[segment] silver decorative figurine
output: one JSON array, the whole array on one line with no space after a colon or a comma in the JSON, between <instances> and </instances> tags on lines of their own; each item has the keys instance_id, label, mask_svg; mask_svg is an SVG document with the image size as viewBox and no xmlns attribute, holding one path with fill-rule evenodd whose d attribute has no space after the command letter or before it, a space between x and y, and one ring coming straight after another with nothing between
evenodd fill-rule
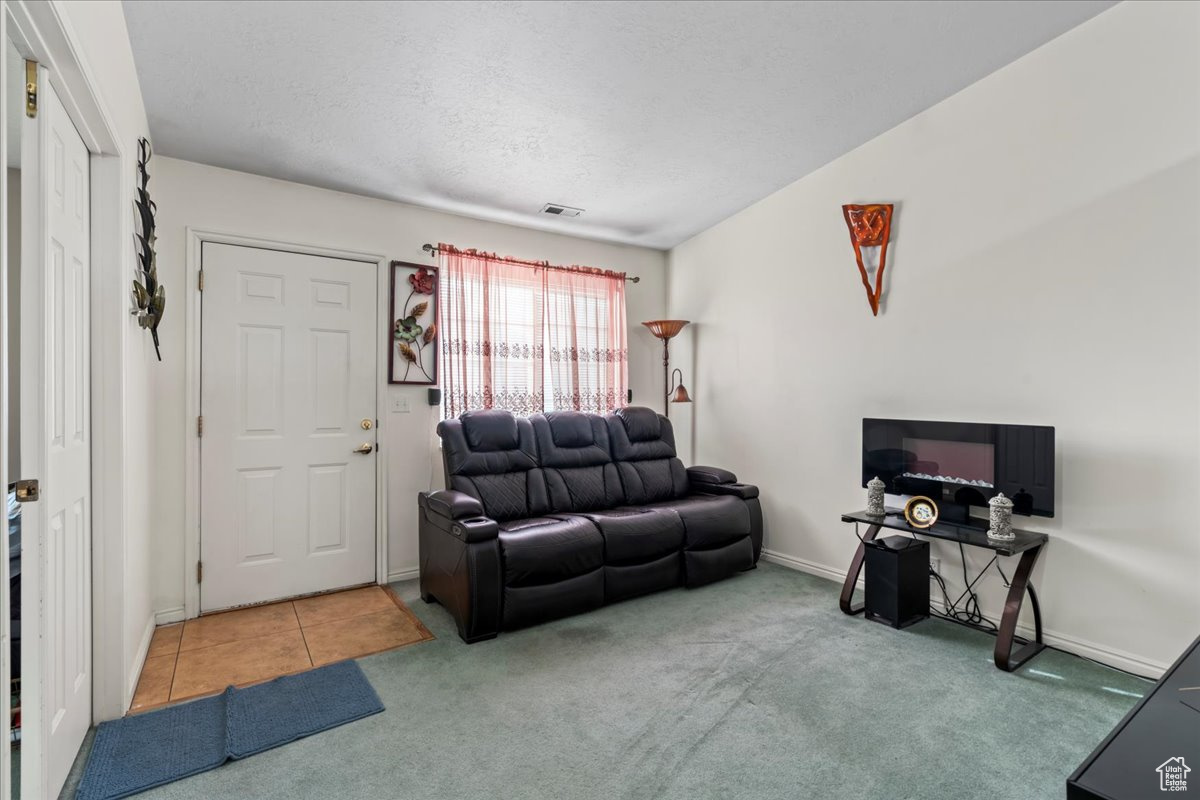
<instances>
[{"instance_id":1,"label":"silver decorative figurine","mask_svg":"<svg viewBox=\"0 0 1200 800\"><path fill-rule=\"evenodd\" d=\"M1013 502L1002 493L989 500L989 518L990 526L987 534L990 539L1001 540L1011 540L1016 538L1012 526L1012 516Z\"/></svg>"},{"instance_id":2,"label":"silver decorative figurine","mask_svg":"<svg viewBox=\"0 0 1200 800\"><path fill-rule=\"evenodd\" d=\"M866 514L872 516L884 516L886 512L884 503L885 497L885 483L877 477L873 477L867 484L868 492Z\"/></svg>"}]
</instances>

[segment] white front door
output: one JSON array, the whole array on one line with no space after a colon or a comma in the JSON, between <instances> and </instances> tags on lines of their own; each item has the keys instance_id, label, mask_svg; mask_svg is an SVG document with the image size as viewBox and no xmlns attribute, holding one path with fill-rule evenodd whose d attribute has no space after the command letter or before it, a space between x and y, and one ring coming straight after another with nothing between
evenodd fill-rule
<instances>
[{"instance_id":1,"label":"white front door","mask_svg":"<svg viewBox=\"0 0 1200 800\"><path fill-rule=\"evenodd\" d=\"M90 234L89 153L41 68L37 119L26 119L22 139L21 422L22 476L40 480L40 499L22 507L22 611L25 621L22 640L22 710L27 734L22 741L22 797L57 797L91 722L91 475L89 319Z\"/></svg>"},{"instance_id":2,"label":"white front door","mask_svg":"<svg viewBox=\"0 0 1200 800\"><path fill-rule=\"evenodd\" d=\"M373 582L376 574L376 264L211 242L202 244L201 440L201 611L208 611Z\"/></svg>"}]
</instances>

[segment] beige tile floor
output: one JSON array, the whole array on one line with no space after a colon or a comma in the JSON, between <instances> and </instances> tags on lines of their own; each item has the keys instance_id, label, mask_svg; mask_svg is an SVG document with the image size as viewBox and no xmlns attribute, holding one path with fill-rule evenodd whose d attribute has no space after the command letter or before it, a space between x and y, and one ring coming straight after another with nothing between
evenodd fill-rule
<instances>
[{"instance_id":1,"label":"beige tile floor","mask_svg":"<svg viewBox=\"0 0 1200 800\"><path fill-rule=\"evenodd\" d=\"M156 628L129 713L148 710L174 702L218 693L229 685L242 686L434 638L413 614L387 587L372 586L215 614Z\"/></svg>"}]
</instances>

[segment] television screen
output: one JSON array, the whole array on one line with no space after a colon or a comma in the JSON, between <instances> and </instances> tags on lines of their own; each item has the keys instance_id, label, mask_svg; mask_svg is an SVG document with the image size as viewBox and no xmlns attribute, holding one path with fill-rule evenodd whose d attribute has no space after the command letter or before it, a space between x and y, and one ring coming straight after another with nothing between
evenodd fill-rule
<instances>
[{"instance_id":1,"label":"television screen","mask_svg":"<svg viewBox=\"0 0 1200 800\"><path fill-rule=\"evenodd\" d=\"M862 486L877 475L884 482L887 492L900 495L925 495L942 504L987 508L987 500L1001 491L1014 502L1014 513L1054 517L1054 482L1055 436L1054 427L863 418Z\"/></svg>"}]
</instances>

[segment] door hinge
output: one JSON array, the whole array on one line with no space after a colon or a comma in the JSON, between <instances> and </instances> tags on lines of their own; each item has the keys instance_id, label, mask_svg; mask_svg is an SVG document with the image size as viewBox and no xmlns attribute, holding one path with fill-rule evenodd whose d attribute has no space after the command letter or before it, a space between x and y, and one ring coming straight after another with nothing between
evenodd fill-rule
<instances>
[{"instance_id":1,"label":"door hinge","mask_svg":"<svg viewBox=\"0 0 1200 800\"><path fill-rule=\"evenodd\" d=\"M201 583L203 578L203 565L202 561L197 561L197 583Z\"/></svg>"},{"instance_id":2,"label":"door hinge","mask_svg":"<svg viewBox=\"0 0 1200 800\"><path fill-rule=\"evenodd\" d=\"M30 60L26 60L26 115L30 118L36 118L38 107L38 66L37 62Z\"/></svg>"},{"instance_id":3,"label":"door hinge","mask_svg":"<svg viewBox=\"0 0 1200 800\"><path fill-rule=\"evenodd\" d=\"M14 485L15 500L20 503L34 502L38 500L40 496L40 488L39 481L35 479L28 479L24 480L18 480Z\"/></svg>"},{"instance_id":4,"label":"door hinge","mask_svg":"<svg viewBox=\"0 0 1200 800\"><path fill-rule=\"evenodd\" d=\"M203 433L204 423L203 416L201 415L197 417L197 436L202 437Z\"/></svg>"},{"instance_id":5,"label":"door hinge","mask_svg":"<svg viewBox=\"0 0 1200 800\"><path fill-rule=\"evenodd\" d=\"M203 293L204 290L204 272L202 268L198 273L198 290Z\"/></svg>"}]
</instances>

